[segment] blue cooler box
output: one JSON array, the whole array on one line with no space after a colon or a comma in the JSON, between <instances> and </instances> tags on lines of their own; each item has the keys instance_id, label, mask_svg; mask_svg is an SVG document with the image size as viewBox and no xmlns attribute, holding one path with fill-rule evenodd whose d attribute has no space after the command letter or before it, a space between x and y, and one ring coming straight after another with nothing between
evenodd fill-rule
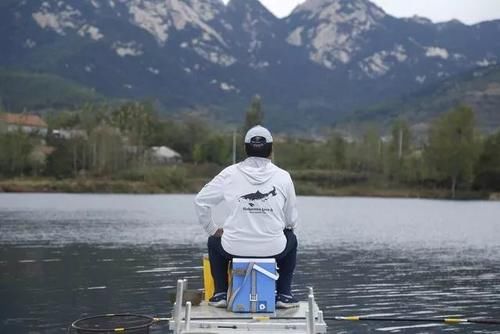
<instances>
[{"instance_id":1,"label":"blue cooler box","mask_svg":"<svg viewBox=\"0 0 500 334\"><path fill-rule=\"evenodd\" d=\"M271 313L275 311L275 297L276 281L279 277L276 268L276 263L274 258L269 259L233 258L232 279L228 308L233 312L252 313Z\"/></svg>"}]
</instances>

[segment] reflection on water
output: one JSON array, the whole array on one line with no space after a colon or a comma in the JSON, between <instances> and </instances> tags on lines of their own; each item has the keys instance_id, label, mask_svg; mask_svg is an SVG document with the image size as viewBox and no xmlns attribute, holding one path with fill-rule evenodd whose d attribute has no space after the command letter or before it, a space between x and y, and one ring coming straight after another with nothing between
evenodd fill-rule
<instances>
[{"instance_id":1,"label":"reflection on water","mask_svg":"<svg viewBox=\"0 0 500 334\"><path fill-rule=\"evenodd\" d=\"M128 312L168 316L171 306L168 296L178 278L188 278L194 288L201 286L201 257L204 252L204 235L195 222L191 196L0 195L0 333L63 333L70 322L88 314ZM317 299L326 316L346 315L425 317L452 316L500 318L500 230L498 220L500 207L499 203L331 198L300 198L302 226L299 232L301 243L294 288L297 296L304 298L307 286L314 286ZM335 322L329 321L329 333L370 333L374 332L435 333L445 332L466 333L500 333L500 327L479 325L446 326L438 324ZM167 328L158 326L155 333L165 332ZM216 216L224 217L223 209Z\"/></svg>"}]
</instances>

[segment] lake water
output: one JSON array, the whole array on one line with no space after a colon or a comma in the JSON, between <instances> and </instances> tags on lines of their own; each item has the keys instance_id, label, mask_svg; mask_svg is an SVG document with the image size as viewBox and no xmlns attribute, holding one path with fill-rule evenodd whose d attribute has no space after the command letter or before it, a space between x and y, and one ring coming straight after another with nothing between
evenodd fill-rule
<instances>
[{"instance_id":1,"label":"lake water","mask_svg":"<svg viewBox=\"0 0 500 334\"><path fill-rule=\"evenodd\" d=\"M192 288L201 287L201 257L205 250L206 236L197 223L190 195L74 195L52 194L0 194L0 332L9 334L64 333L72 321L87 315L127 312L151 315L168 316L172 306L168 298L178 278L189 278ZM404 199L342 198L298 197L301 223L299 232L299 257L294 283L294 293L303 299L306 295L306 286L314 286L317 301L327 317L346 315L423 317L427 318L451 316L500 318L500 202L463 202ZM449 326L433 324L347 322L329 321L329 333L500 333L500 326L486 325ZM217 222L222 220L226 211L222 208L215 213ZM166 327L156 326L153 333L166 333Z\"/></svg>"}]
</instances>

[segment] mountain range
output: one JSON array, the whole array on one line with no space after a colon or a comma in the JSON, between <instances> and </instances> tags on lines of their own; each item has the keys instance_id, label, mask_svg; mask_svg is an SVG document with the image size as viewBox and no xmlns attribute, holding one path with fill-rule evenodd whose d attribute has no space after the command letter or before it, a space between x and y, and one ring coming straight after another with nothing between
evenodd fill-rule
<instances>
[{"instance_id":1,"label":"mountain range","mask_svg":"<svg viewBox=\"0 0 500 334\"><path fill-rule=\"evenodd\" d=\"M307 0L284 19L278 19L257 0L231 0L227 6L220 0L3 0L0 6L0 68L58 76L86 87L100 95L118 98L153 98L164 110L200 112L226 121L240 121L252 96L259 94L262 98L267 122L277 127L307 128L311 126L332 124L355 110L361 109L422 90L466 72L496 65L500 60L500 19L469 26L457 21L434 23L422 17L394 18L368 0Z\"/></svg>"},{"instance_id":2,"label":"mountain range","mask_svg":"<svg viewBox=\"0 0 500 334\"><path fill-rule=\"evenodd\" d=\"M443 113L459 106L464 105L472 108L475 113L475 121L483 132L494 132L500 130L500 65L478 68L426 86L416 92L404 95L395 99L387 100L369 107L357 109L339 121L338 127L344 127L349 124L372 123L382 125L386 128L391 127L394 119L403 119L414 125L415 129L425 134L429 121L435 119Z\"/></svg>"}]
</instances>

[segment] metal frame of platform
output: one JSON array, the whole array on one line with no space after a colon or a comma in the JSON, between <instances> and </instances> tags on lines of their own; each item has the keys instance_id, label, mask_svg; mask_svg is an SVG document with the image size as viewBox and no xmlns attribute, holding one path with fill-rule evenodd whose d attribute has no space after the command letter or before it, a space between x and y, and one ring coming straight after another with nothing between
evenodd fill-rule
<instances>
[{"instance_id":1,"label":"metal frame of platform","mask_svg":"<svg viewBox=\"0 0 500 334\"><path fill-rule=\"evenodd\" d=\"M175 334L209 334L249 332L258 334L271 333L290 333L313 334L322 334L327 332L327 326L323 318L323 314L314 300L313 288L309 288L308 302L300 302L299 307L288 309L280 309L273 313L236 313L230 312L225 309L217 308L210 306L204 301L198 306L192 306L190 301L186 302L185 308L182 304L184 289L187 283L185 280L178 280L177 287L176 301L174 305L173 315L169 322L169 329Z\"/></svg>"}]
</instances>

